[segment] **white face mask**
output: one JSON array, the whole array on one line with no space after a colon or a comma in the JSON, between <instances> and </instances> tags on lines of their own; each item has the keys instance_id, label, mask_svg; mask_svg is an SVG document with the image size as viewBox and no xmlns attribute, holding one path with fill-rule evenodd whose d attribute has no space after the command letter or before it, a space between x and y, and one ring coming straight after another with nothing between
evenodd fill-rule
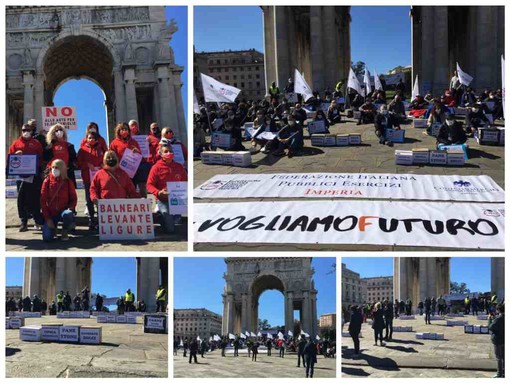
<instances>
[{"instance_id":1,"label":"white face mask","mask_svg":"<svg viewBox=\"0 0 510 383\"><path fill-rule=\"evenodd\" d=\"M64 132L62 131L57 131L55 134L57 138L62 138L64 136Z\"/></svg>"},{"instance_id":2,"label":"white face mask","mask_svg":"<svg viewBox=\"0 0 510 383\"><path fill-rule=\"evenodd\" d=\"M289 121L289 125L292 126L296 125L295 124L295 121Z\"/></svg>"},{"instance_id":3,"label":"white face mask","mask_svg":"<svg viewBox=\"0 0 510 383\"><path fill-rule=\"evenodd\" d=\"M53 176L55 177L59 177L60 175L60 170L56 168L52 168L51 171Z\"/></svg>"},{"instance_id":4,"label":"white face mask","mask_svg":"<svg viewBox=\"0 0 510 383\"><path fill-rule=\"evenodd\" d=\"M454 121L452 120L446 120L446 124L449 126L452 126L454 123Z\"/></svg>"},{"instance_id":5,"label":"white face mask","mask_svg":"<svg viewBox=\"0 0 510 383\"><path fill-rule=\"evenodd\" d=\"M474 113L478 113L479 109L477 108L472 108L472 110Z\"/></svg>"},{"instance_id":6,"label":"white face mask","mask_svg":"<svg viewBox=\"0 0 510 383\"><path fill-rule=\"evenodd\" d=\"M30 138L32 136L31 133L32 132L22 132L22 137L26 139Z\"/></svg>"}]
</instances>

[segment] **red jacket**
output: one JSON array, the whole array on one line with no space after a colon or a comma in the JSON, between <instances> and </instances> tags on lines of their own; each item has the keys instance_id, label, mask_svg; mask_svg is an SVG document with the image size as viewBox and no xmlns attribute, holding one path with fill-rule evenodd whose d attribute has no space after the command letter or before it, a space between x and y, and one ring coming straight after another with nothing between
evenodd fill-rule
<instances>
[{"instance_id":1,"label":"red jacket","mask_svg":"<svg viewBox=\"0 0 510 383\"><path fill-rule=\"evenodd\" d=\"M167 182L176 181L187 181L187 173L182 165L173 161L167 164L163 159L159 159L152 167L148 176L147 183L147 191L154 195L159 201L168 201L167 197L161 197L157 194L163 189L167 189Z\"/></svg>"},{"instance_id":2,"label":"red jacket","mask_svg":"<svg viewBox=\"0 0 510 383\"><path fill-rule=\"evenodd\" d=\"M33 138L26 140L22 137L20 137L15 141L13 143L9 149L8 154L14 154L18 151L22 151L26 155L32 155L34 154L38 156L38 163L40 164L43 158L43 149L39 141Z\"/></svg>"},{"instance_id":3,"label":"red jacket","mask_svg":"<svg viewBox=\"0 0 510 383\"><path fill-rule=\"evenodd\" d=\"M115 199L136 198L140 198L140 196L136 191L134 184L127 174L121 169L118 166L114 171L110 170L102 169L96 173L90 187L90 197L92 201L102 199ZM113 178L111 174L113 174Z\"/></svg>"},{"instance_id":4,"label":"red jacket","mask_svg":"<svg viewBox=\"0 0 510 383\"><path fill-rule=\"evenodd\" d=\"M120 138L116 138L111 142L110 146L110 150L114 151L117 154L119 162L120 162L125 151L128 148L132 150L137 149L139 154L140 152L141 154L141 150L138 144L134 139L130 137L128 140L124 140Z\"/></svg>"},{"instance_id":5,"label":"red jacket","mask_svg":"<svg viewBox=\"0 0 510 383\"><path fill-rule=\"evenodd\" d=\"M158 137L156 137L152 132L148 134L149 144L149 151L150 155L148 159L149 164L150 163L156 163L157 161L156 156L157 158L158 152L158 148L160 140Z\"/></svg>"},{"instance_id":6,"label":"red jacket","mask_svg":"<svg viewBox=\"0 0 510 383\"><path fill-rule=\"evenodd\" d=\"M101 148L105 153L108 149L108 147L104 138L100 136L99 136L97 141L98 141L99 148ZM85 143L86 145L87 141L86 137L82 139L80 143L80 149Z\"/></svg>"},{"instance_id":7,"label":"red jacket","mask_svg":"<svg viewBox=\"0 0 510 383\"><path fill-rule=\"evenodd\" d=\"M90 178L89 168L88 164L91 164L95 167L102 167L103 157L105 152L99 142L93 147L90 147L86 142L80 146L77 156L77 162L78 166L81 170L81 174L84 184L89 185L91 181Z\"/></svg>"},{"instance_id":8,"label":"red jacket","mask_svg":"<svg viewBox=\"0 0 510 383\"><path fill-rule=\"evenodd\" d=\"M77 196L73 182L69 179L56 178L50 173L48 177L44 181L42 185L40 200L41 204L42 213L45 220L50 219L67 209L75 210L77 202Z\"/></svg>"}]
</instances>

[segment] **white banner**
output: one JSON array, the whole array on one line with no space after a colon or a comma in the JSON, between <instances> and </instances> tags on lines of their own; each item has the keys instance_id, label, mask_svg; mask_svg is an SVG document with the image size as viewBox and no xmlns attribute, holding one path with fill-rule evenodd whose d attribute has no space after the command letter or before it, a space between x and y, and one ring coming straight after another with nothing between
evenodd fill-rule
<instances>
[{"instance_id":1,"label":"white banner","mask_svg":"<svg viewBox=\"0 0 510 383\"><path fill-rule=\"evenodd\" d=\"M204 95L205 102L220 102L233 103L238 95L241 91L241 89L222 83L209 76L205 75L201 72L201 78Z\"/></svg>"},{"instance_id":2,"label":"white banner","mask_svg":"<svg viewBox=\"0 0 510 383\"><path fill-rule=\"evenodd\" d=\"M154 239L153 218L152 214L151 201L147 199L100 199L98 202L98 215L100 240L145 240Z\"/></svg>"},{"instance_id":3,"label":"white banner","mask_svg":"<svg viewBox=\"0 0 510 383\"><path fill-rule=\"evenodd\" d=\"M311 89L304 78L301 74L296 68L295 70L294 82L295 84L294 89L295 93L301 94L303 96L303 100L306 101L310 98L313 97L313 93Z\"/></svg>"},{"instance_id":4,"label":"white banner","mask_svg":"<svg viewBox=\"0 0 510 383\"><path fill-rule=\"evenodd\" d=\"M374 69L374 85L376 90L383 90L383 87L379 77L376 71Z\"/></svg>"},{"instance_id":5,"label":"white banner","mask_svg":"<svg viewBox=\"0 0 510 383\"><path fill-rule=\"evenodd\" d=\"M217 175L205 182L194 190L194 198L353 198L421 200L466 201L491 202L505 202L504 191L488 176L457 176L401 174L341 173L280 173L278 174L239 174Z\"/></svg>"},{"instance_id":6,"label":"white banner","mask_svg":"<svg viewBox=\"0 0 510 383\"><path fill-rule=\"evenodd\" d=\"M199 243L245 243L320 244L391 245L425 247L438 247L464 249L504 249L504 204L365 201L287 201L283 202L199 203L194 205L194 242Z\"/></svg>"},{"instance_id":7,"label":"white banner","mask_svg":"<svg viewBox=\"0 0 510 383\"><path fill-rule=\"evenodd\" d=\"M42 125L44 130L47 131L54 125L58 123L62 125L69 130L77 130L77 122L76 111L75 107L62 106L46 106L42 108Z\"/></svg>"},{"instance_id":8,"label":"white banner","mask_svg":"<svg viewBox=\"0 0 510 383\"><path fill-rule=\"evenodd\" d=\"M371 85L370 74L367 68L365 68L364 76L363 81L365 85L366 93L366 94L370 94L372 92Z\"/></svg>"},{"instance_id":9,"label":"white banner","mask_svg":"<svg viewBox=\"0 0 510 383\"><path fill-rule=\"evenodd\" d=\"M462 70L457 62L456 67L457 65L457 72L459 80L462 85L469 86L473 79L474 78L467 73Z\"/></svg>"},{"instance_id":10,"label":"white banner","mask_svg":"<svg viewBox=\"0 0 510 383\"><path fill-rule=\"evenodd\" d=\"M361 87L361 86L357 77L352 69L350 67L347 87L356 90L356 92L362 96L366 95Z\"/></svg>"}]
</instances>

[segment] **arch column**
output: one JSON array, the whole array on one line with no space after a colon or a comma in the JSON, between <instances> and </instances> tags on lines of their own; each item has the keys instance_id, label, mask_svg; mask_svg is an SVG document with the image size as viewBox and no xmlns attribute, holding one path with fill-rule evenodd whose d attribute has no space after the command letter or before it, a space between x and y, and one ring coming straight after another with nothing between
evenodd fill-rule
<instances>
[{"instance_id":1,"label":"arch column","mask_svg":"<svg viewBox=\"0 0 510 383\"><path fill-rule=\"evenodd\" d=\"M294 320L293 315L293 291L289 291L285 293L285 333L289 330L293 331Z\"/></svg>"},{"instance_id":2,"label":"arch column","mask_svg":"<svg viewBox=\"0 0 510 383\"><path fill-rule=\"evenodd\" d=\"M491 291L497 295L499 301L505 297L505 257L491 257Z\"/></svg>"},{"instance_id":3,"label":"arch column","mask_svg":"<svg viewBox=\"0 0 510 383\"><path fill-rule=\"evenodd\" d=\"M175 94L175 105L173 109L174 114L177 121L176 130L176 134L178 139L183 142L187 142L187 131L185 118L184 113L184 109L181 90L183 84L180 80L180 76L174 76L174 81L173 90Z\"/></svg>"},{"instance_id":4,"label":"arch column","mask_svg":"<svg viewBox=\"0 0 510 383\"><path fill-rule=\"evenodd\" d=\"M124 84L123 76L121 71L117 69L114 72L114 81L115 103L115 112L116 122L126 121L126 98ZM110 132L113 133L113 130Z\"/></svg>"},{"instance_id":5,"label":"arch column","mask_svg":"<svg viewBox=\"0 0 510 383\"><path fill-rule=\"evenodd\" d=\"M242 303L241 312L241 331L244 331L250 328L249 322L248 309L248 298L247 294L242 294L241 299L241 305Z\"/></svg>"},{"instance_id":6,"label":"arch column","mask_svg":"<svg viewBox=\"0 0 510 383\"><path fill-rule=\"evenodd\" d=\"M44 105L44 78L42 74L37 74L35 82L34 90L35 94L34 113L34 117L38 123L38 129L42 129L42 107L46 105Z\"/></svg>"},{"instance_id":7,"label":"arch column","mask_svg":"<svg viewBox=\"0 0 510 383\"><path fill-rule=\"evenodd\" d=\"M141 257L137 259L137 293L136 300L142 300L146 303L148 312L154 312L156 308L155 295L160 283L160 258L153 258Z\"/></svg>"},{"instance_id":8,"label":"arch column","mask_svg":"<svg viewBox=\"0 0 510 383\"><path fill-rule=\"evenodd\" d=\"M176 114L171 112L176 110L176 99L174 89L170 89L169 79L170 81L168 66L156 66L156 72L158 84L159 104L159 112L160 110L159 122L162 127L170 127L173 129L180 129Z\"/></svg>"},{"instance_id":9,"label":"arch column","mask_svg":"<svg viewBox=\"0 0 510 383\"><path fill-rule=\"evenodd\" d=\"M136 86L135 88L136 74L134 68L128 68L124 70L125 91L126 97L126 120L130 120L133 119L138 121L137 101L136 94Z\"/></svg>"},{"instance_id":10,"label":"arch column","mask_svg":"<svg viewBox=\"0 0 510 383\"><path fill-rule=\"evenodd\" d=\"M302 314L303 312L302 318L301 329L306 332L310 334L312 326L311 325L311 308L310 301L309 292L305 291L306 292L303 292Z\"/></svg>"},{"instance_id":11,"label":"arch column","mask_svg":"<svg viewBox=\"0 0 510 383\"><path fill-rule=\"evenodd\" d=\"M23 72L23 82L22 82L24 89L24 96L23 115L23 119L24 119L23 123L27 123L29 119L34 118L34 85L35 81L34 76L32 71L28 70Z\"/></svg>"}]
</instances>

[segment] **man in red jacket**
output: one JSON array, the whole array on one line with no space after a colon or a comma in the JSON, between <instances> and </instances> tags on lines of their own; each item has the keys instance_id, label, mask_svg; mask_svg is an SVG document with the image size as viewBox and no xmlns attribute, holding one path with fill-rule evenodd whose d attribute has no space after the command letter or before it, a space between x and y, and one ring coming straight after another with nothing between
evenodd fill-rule
<instances>
[{"instance_id":1,"label":"man in red jacket","mask_svg":"<svg viewBox=\"0 0 510 383\"><path fill-rule=\"evenodd\" d=\"M127 174L119 167L119 161L115 151L109 150L104 154L103 163L103 169L99 170L94 177L91 183L90 190L90 199L96 205L99 199L115 199L136 198L140 198L140 196L136 191L134 184Z\"/></svg>"},{"instance_id":2,"label":"man in red jacket","mask_svg":"<svg viewBox=\"0 0 510 383\"><path fill-rule=\"evenodd\" d=\"M161 158L153 165L149 174L147 182L147 190L156 197L158 207L161 218L161 222L164 232L170 234L175 231L175 224L180 221L180 215L172 215L168 205L169 192L167 189L167 182L180 182L187 181L187 173L182 165L174 161L174 155L172 151L172 146L165 140L160 143L158 152Z\"/></svg>"},{"instance_id":3,"label":"man in red jacket","mask_svg":"<svg viewBox=\"0 0 510 383\"><path fill-rule=\"evenodd\" d=\"M18 195L17 200L18 213L21 223L19 230L21 232L26 232L28 229L28 219L33 216L36 225L42 225L43 221L41 213L39 196L41 192L42 180L40 174L34 176L25 178L26 180L21 180L16 182ZM32 137L32 132L33 128L30 125L26 124L21 128L22 134L10 147L8 153L10 155L37 155L37 160L40 170L43 157L43 149L39 141Z\"/></svg>"}]
</instances>

